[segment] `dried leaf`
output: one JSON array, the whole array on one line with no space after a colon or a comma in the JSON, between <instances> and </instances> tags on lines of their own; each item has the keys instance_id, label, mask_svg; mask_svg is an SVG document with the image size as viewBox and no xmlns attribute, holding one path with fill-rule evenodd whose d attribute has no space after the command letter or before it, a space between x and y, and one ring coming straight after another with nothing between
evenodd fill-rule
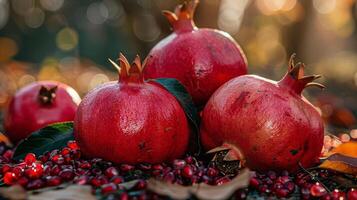
<instances>
[{"instance_id":1,"label":"dried leaf","mask_svg":"<svg viewBox=\"0 0 357 200\"><path fill-rule=\"evenodd\" d=\"M329 154L331 155L337 153L347 156L348 156L352 157L357 158L357 142L352 141L350 142L344 143L340 145L332 150L331 150Z\"/></svg>"},{"instance_id":2,"label":"dried leaf","mask_svg":"<svg viewBox=\"0 0 357 200\"><path fill-rule=\"evenodd\" d=\"M30 192L33 193L29 195L28 199L31 200L77 200L81 199L86 200L96 200L96 198L91 192L91 188L90 186L72 185L65 188L66 189L53 190L49 190L42 192L38 193Z\"/></svg>"},{"instance_id":3,"label":"dried leaf","mask_svg":"<svg viewBox=\"0 0 357 200\"><path fill-rule=\"evenodd\" d=\"M194 195L197 199L212 200L219 200L228 198L238 189L246 187L249 185L250 173L248 169L243 169L240 174L228 183L217 186L213 186L202 183L200 184L196 184L192 186L184 186L173 184L168 183L154 179L150 179L148 182L148 189L158 194L167 196L173 199L187 199Z\"/></svg>"},{"instance_id":4,"label":"dried leaf","mask_svg":"<svg viewBox=\"0 0 357 200\"><path fill-rule=\"evenodd\" d=\"M15 200L23 200L27 199L27 194L25 189L18 185L15 185L10 187L6 187L0 188L0 200L1 199L2 199L1 197L6 198L4 199Z\"/></svg>"},{"instance_id":5,"label":"dried leaf","mask_svg":"<svg viewBox=\"0 0 357 200\"><path fill-rule=\"evenodd\" d=\"M340 154L333 154L324 161L319 167L322 168L338 171L344 173L350 174L357 175L357 158L347 156Z\"/></svg>"}]
</instances>

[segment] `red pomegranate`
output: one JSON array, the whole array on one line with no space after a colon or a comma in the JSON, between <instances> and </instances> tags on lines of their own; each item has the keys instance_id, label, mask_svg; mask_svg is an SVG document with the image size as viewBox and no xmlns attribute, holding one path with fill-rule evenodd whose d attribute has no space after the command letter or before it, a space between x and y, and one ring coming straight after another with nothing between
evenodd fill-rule
<instances>
[{"instance_id":1,"label":"red pomegranate","mask_svg":"<svg viewBox=\"0 0 357 200\"><path fill-rule=\"evenodd\" d=\"M81 100L80 97L72 87L62 83L54 81L38 81L40 82L35 82L28 85L19 90L12 99L8 107L5 112L4 123L4 127L7 135L13 143L16 143L22 139L26 138L31 133L51 123L69 121L73 121L77 107Z\"/></svg>"},{"instance_id":2,"label":"red pomegranate","mask_svg":"<svg viewBox=\"0 0 357 200\"><path fill-rule=\"evenodd\" d=\"M192 0L179 6L175 9L175 13L168 11L162 11L167 18L173 28L173 33L161 41L152 49L147 58L144 70L144 78L157 78L166 77L178 79L186 88L193 98L196 105L204 105L215 90L230 79L247 73L247 62L244 54L240 47L228 33L217 30L205 28L197 28L192 20L198 0Z\"/></svg>"},{"instance_id":3,"label":"red pomegranate","mask_svg":"<svg viewBox=\"0 0 357 200\"><path fill-rule=\"evenodd\" d=\"M247 75L235 78L220 87L212 96L205 107L203 112L201 128L201 137L203 145L207 150L223 145L232 149L231 153L241 158L245 163L249 167L256 170L284 170L295 171L299 166L299 162L303 167L308 167L315 163L319 156L323 145L324 129L323 122L318 112L312 104L301 95L302 91L309 86L314 86L323 87L322 85L311 81L321 77L318 75L304 76L304 64L294 65L293 55L290 60L288 73L278 82L257 76L253 75Z\"/></svg>"},{"instance_id":4,"label":"red pomegranate","mask_svg":"<svg viewBox=\"0 0 357 200\"><path fill-rule=\"evenodd\" d=\"M84 155L88 157L99 157L117 163L125 163L134 164L139 162L158 163L176 158L184 154L188 145L189 135L189 126L184 112L179 103L174 96L157 83L153 82L144 82L142 74L142 69L139 57L136 57L131 67L124 56L120 54L120 64L119 81L106 83L89 92L84 98L79 106L74 123L75 137ZM111 62L118 68L114 62Z\"/></svg>"}]
</instances>

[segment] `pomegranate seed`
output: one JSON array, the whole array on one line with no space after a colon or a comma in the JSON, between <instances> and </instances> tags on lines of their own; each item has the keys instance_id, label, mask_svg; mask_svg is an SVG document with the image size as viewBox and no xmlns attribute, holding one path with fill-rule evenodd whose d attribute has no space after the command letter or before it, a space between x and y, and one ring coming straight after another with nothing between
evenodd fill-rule
<instances>
[{"instance_id":1,"label":"pomegranate seed","mask_svg":"<svg viewBox=\"0 0 357 200\"><path fill-rule=\"evenodd\" d=\"M63 156L67 155L71 153L71 149L66 147L64 147L61 151L61 155Z\"/></svg>"},{"instance_id":2,"label":"pomegranate seed","mask_svg":"<svg viewBox=\"0 0 357 200\"><path fill-rule=\"evenodd\" d=\"M120 195L119 200L129 200L129 195L125 192L124 192Z\"/></svg>"},{"instance_id":3,"label":"pomegranate seed","mask_svg":"<svg viewBox=\"0 0 357 200\"><path fill-rule=\"evenodd\" d=\"M290 181L291 182L288 182L284 184L285 188L289 190L291 192L293 192L295 189L295 184L294 183Z\"/></svg>"},{"instance_id":4,"label":"pomegranate seed","mask_svg":"<svg viewBox=\"0 0 357 200\"><path fill-rule=\"evenodd\" d=\"M65 169L59 173L59 177L60 177L64 180L68 181L73 179L74 177L74 173L72 169Z\"/></svg>"},{"instance_id":5,"label":"pomegranate seed","mask_svg":"<svg viewBox=\"0 0 357 200\"><path fill-rule=\"evenodd\" d=\"M84 185L88 183L89 177L85 175L81 175L83 176L77 177L74 181L74 183L80 185Z\"/></svg>"},{"instance_id":6,"label":"pomegranate seed","mask_svg":"<svg viewBox=\"0 0 357 200\"><path fill-rule=\"evenodd\" d=\"M74 150L72 154L73 155L73 159L76 160L80 159L81 157L81 152L78 150Z\"/></svg>"},{"instance_id":7,"label":"pomegranate seed","mask_svg":"<svg viewBox=\"0 0 357 200\"><path fill-rule=\"evenodd\" d=\"M8 164L4 164L1 168L1 173L4 174L7 172L8 172L13 168Z\"/></svg>"},{"instance_id":8,"label":"pomegranate seed","mask_svg":"<svg viewBox=\"0 0 357 200\"><path fill-rule=\"evenodd\" d=\"M92 178L90 182L91 185L95 187L98 187L102 185L101 182L101 180L99 178L95 177L96 178Z\"/></svg>"},{"instance_id":9,"label":"pomegranate seed","mask_svg":"<svg viewBox=\"0 0 357 200\"><path fill-rule=\"evenodd\" d=\"M48 176L50 177L46 177L46 185L49 186L56 186L61 184L62 182L61 178L57 176Z\"/></svg>"},{"instance_id":10,"label":"pomegranate seed","mask_svg":"<svg viewBox=\"0 0 357 200\"><path fill-rule=\"evenodd\" d=\"M341 200L345 199L345 195L346 196L344 192L340 191L337 189L335 189L335 190L331 192L331 196L332 200Z\"/></svg>"},{"instance_id":11,"label":"pomegranate seed","mask_svg":"<svg viewBox=\"0 0 357 200\"><path fill-rule=\"evenodd\" d=\"M97 175L101 175L102 173L102 171L98 168L94 168L90 171L94 174Z\"/></svg>"},{"instance_id":12,"label":"pomegranate seed","mask_svg":"<svg viewBox=\"0 0 357 200\"><path fill-rule=\"evenodd\" d=\"M27 189L31 190L35 189L38 189L44 186L44 182L40 179L36 179L28 183L27 188Z\"/></svg>"},{"instance_id":13,"label":"pomegranate seed","mask_svg":"<svg viewBox=\"0 0 357 200\"><path fill-rule=\"evenodd\" d=\"M350 200L357 200L357 190L353 188L347 193L347 199Z\"/></svg>"},{"instance_id":14,"label":"pomegranate seed","mask_svg":"<svg viewBox=\"0 0 357 200\"><path fill-rule=\"evenodd\" d=\"M79 168L86 169L90 169L91 168L91 164L89 162L85 161L84 161L79 164Z\"/></svg>"},{"instance_id":15,"label":"pomegranate seed","mask_svg":"<svg viewBox=\"0 0 357 200\"><path fill-rule=\"evenodd\" d=\"M323 196L319 199L324 200L330 200L333 198L328 194L327 194Z\"/></svg>"},{"instance_id":16,"label":"pomegranate seed","mask_svg":"<svg viewBox=\"0 0 357 200\"><path fill-rule=\"evenodd\" d=\"M209 169L208 167L207 174L208 176L212 177L216 177L218 174L218 170L215 169L211 167Z\"/></svg>"},{"instance_id":17,"label":"pomegranate seed","mask_svg":"<svg viewBox=\"0 0 357 200\"><path fill-rule=\"evenodd\" d=\"M15 174L15 173L10 172L6 172L3 179L5 184L10 185L14 184L14 183L17 179L16 175Z\"/></svg>"},{"instance_id":18,"label":"pomegranate seed","mask_svg":"<svg viewBox=\"0 0 357 200\"><path fill-rule=\"evenodd\" d=\"M28 184L29 180L29 179L23 176L21 177L17 180L17 184L18 184L24 187Z\"/></svg>"},{"instance_id":19,"label":"pomegranate seed","mask_svg":"<svg viewBox=\"0 0 357 200\"><path fill-rule=\"evenodd\" d=\"M155 170L163 170L163 166L160 164L156 164L152 166L152 169Z\"/></svg>"},{"instance_id":20,"label":"pomegranate seed","mask_svg":"<svg viewBox=\"0 0 357 200\"><path fill-rule=\"evenodd\" d=\"M282 171L281 175L284 176L289 176L289 172L285 170L283 171Z\"/></svg>"},{"instance_id":21,"label":"pomegranate seed","mask_svg":"<svg viewBox=\"0 0 357 200\"><path fill-rule=\"evenodd\" d=\"M247 194L245 190L239 189L241 190L238 190L235 194L236 200L245 200L247 198Z\"/></svg>"},{"instance_id":22,"label":"pomegranate seed","mask_svg":"<svg viewBox=\"0 0 357 200\"><path fill-rule=\"evenodd\" d=\"M76 142L77 141L68 141L67 144L68 147L73 150L78 150L79 148Z\"/></svg>"},{"instance_id":23,"label":"pomegranate seed","mask_svg":"<svg viewBox=\"0 0 357 200\"><path fill-rule=\"evenodd\" d=\"M176 169L181 169L186 165L186 161L184 160L177 159L173 161L173 167Z\"/></svg>"},{"instance_id":24,"label":"pomegranate seed","mask_svg":"<svg viewBox=\"0 0 357 200\"><path fill-rule=\"evenodd\" d=\"M46 163L48 160L50 158L44 155L41 155L40 157L39 155L39 159L42 163Z\"/></svg>"},{"instance_id":25,"label":"pomegranate seed","mask_svg":"<svg viewBox=\"0 0 357 200\"><path fill-rule=\"evenodd\" d=\"M112 182L116 184L119 184L124 182L124 181L123 177L119 176L113 176L110 180L110 182Z\"/></svg>"},{"instance_id":26,"label":"pomegranate seed","mask_svg":"<svg viewBox=\"0 0 357 200\"><path fill-rule=\"evenodd\" d=\"M112 192L116 191L117 187L117 185L113 183L107 183L109 184L105 184L101 186L101 193L104 194L112 193Z\"/></svg>"},{"instance_id":27,"label":"pomegranate seed","mask_svg":"<svg viewBox=\"0 0 357 200\"><path fill-rule=\"evenodd\" d=\"M134 188L138 190L142 190L146 188L147 184L145 180L139 180L134 187Z\"/></svg>"},{"instance_id":28,"label":"pomegranate seed","mask_svg":"<svg viewBox=\"0 0 357 200\"><path fill-rule=\"evenodd\" d=\"M283 198L288 196L289 192L287 189L286 189L280 188L282 189L277 189L275 192L276 196L280 198Z\"/></svg>"},{"instance_id":29,"label":"pomegranate seed","mask_svg":"<svg viewBox=\"0 0 357 200\"><path fill-rule=\"evenodd\" d=\"M317 197L321 197L325 195L326 193L327 195L327 192L325 188L318 183L315 184L310 188L310 192L312 196Z\"/></svg>"},{"instance_id":30,"label":"pomegranate seed","mask_svg":"<svg viewBox=\"0 0 357 200\"><path fill-rule=\"evenodd\" d=\"M138 168L141 170L146 171L150 170L152 166L151 165L151 164L146 163L142 163L138 165Z\"/></svg>"},{"instance_id":31,"label":"pomegranate seed","mask_svg":"<svg viewBox=\"0 0 357 200\"><path fill-rule=\"evenodd\" d=\"M72 162L73 161L71 157L72 156L68 154L63 156L64 163L67 163L68 164Z\"/></svg>"},{"instance_id":32,"label":"pomegranate seed","mask_svg":"<svg viewBox=\"0 0 357 200\"><path fill-rule=\"evenodd\" d=\"M185 158L185 160L187 164L192 164L194 160L192 156L189 156Z\"/></svg>"},{"instance_id":33,"label":"pomegranate seed","mask_svg":"<svg viewBox=\"0 0 357 200\"><path fill-rule=\"evenodd\" d=\"M60 173L61 169L58 165L54 165L51 170L50 173L52 176L58 175Z\"/></svg>"},{"instance_id":34,"label":"pomegranate seed","mask_svg":"<svg viewBox=\"0 0 357 200\"><path fill-rule=\"evenodd\" d=\"M220 178L215 181L215 185L221 185L230 181L231 180L227 177L224 177Z\"/></svg>"},{"instance_id":35,"label":"pomegranate seed","mask_svg":"<svg viewBox=\"0 0 357 200\"><path fill-rule=\"evenodd\" d=\"M186 178L191 178L193 174L193 172L192 168L188 165L186 165L182 170L182 176Z\"/></svg>"},{"instance_id":36,"label":"pomegranate seed","mask_svg":"<svg viewBox=\"0 0 357 200\"><path fill-rule=\"evenodd\" d=\"M64 158L60 155L54 155L51 159L53 162L60 165L64 163Z\"/></svg>"},{"instance_id":37,"label":"pomegranate seed","mask_svg":"<svg viewBox=\"0 0 357 200\"><path fill-rule=\"evenodd\" d=\"M121 171L126 172L130 171L134 169L134 166L127 164L121 164L120 169Z\"/></svg>"},{"instance_id":38,"label":"pomegranate seed","mask_svg":"<svg viewBox=\"0 0 357 200\"><path fill-rule=\"evenodd\" d=\"M31 179L36 179L40 178L43 174L43 168L42 164L37 163L33 163L31 167L26 169L25 172L26 176Z\"/></svg>"},{"instance_id":39,"label":"pomegranate seed","mask_svg":"<svg viewBox=\"0 0 357 200\"><path fill-rule=\"evenodd\" d=\"M271 192L268 187L267 185L260 185L258 191L259 189L259 192L263 193L267 193L267 194Z\"/></svg>"},{"instance_id":40,"label":"pomegranate seed","mask_svg":"<svg viewBox=\"0 0 357 200\"><path fill-rule=\"evenodd\" d=\"M164 181L169 183L173 183L175 180L175 176L173 172L169 172L165 174L163 178Z\"/></svg>"},{"instance_id":41,"label":"pomegranate seed","mask_svg":"<svg viewBox=\"0 0 357 200\"><path fill-rule=\"evenodd\" d=\"M257 189L259 187L260 183L260 181L256 178L251 178L250 181L249 185L254 188Z\"/></svg>"},{"instance_id":42,"label":"pomegranate seed","mask_svg":"<svg viewBox=\"0 0 357 200\"><path fill-rule=\"evenodd\" d=\"M268 177L272 180L275 180L277 177L276 173L273 171L268 171L267 173Z\"/></svg>"},{"instance_id":43,"label":"pomegranate seed","mask_svg":"<svg viewBox=\"0 0 357 200\"><path fill-rule=\"evenodd\" d=\"M11 150L6 150L4 154L2 156L8 161L10 161L11 160L13 155L13 151Z\"/></svg>"},{"instance_id":44,"label":"pomegranate seed","mask_svg":"<svg viewBox=\"0 0 357 200\"><path fill-rule=\"evenodd\" d=\"M32 165L35 161L36 163L36 155L32 153L29 153L25 156L24 161L27 165Z\"/></svg>"},{"instance_id":45,"label":"pomegranate seed","mask_svg":"<svg viewBox=\"0 0 357 200\"><path fill-rule=\"evenodd\" d=\"M114 167L110 167L106 169L104 173L109 179L113 177L113 176L117 176L119 174L118 170Z\"/></svg>"},{"instance_id":46,"label":"pomegranate seed","mask_svg":"<svg viewBox=\"0 0 357 200\"><path fill-rule=\"evenodd\" d=\"M19 177L23 175L24 169L21 167L17 166L15 167L10 171L14 173L16 177Z\"/></svg>"},{"instance_id":47,"label":"pomegranate seed","mask_svg":"<svg viewBox=\"0 0 357 200\"><path fill-rule=\"evenodd\" d=\"M282 177L278 177L276 181L281 183L284 184L290 181L291 181L289 177L290 176L280 176Z\"/></svg>"},{"instance_id":48,"label":"pomegranate seed","mask_svg":"<svg viewBox=\"0 0 357 200\"><path fill-rule=\"evenodd\" d=\"M279 182L275 183L274 182L273 188L274 190L281 189L284 187L283 184L282 184Z\"/></svg>"}]
</instances>

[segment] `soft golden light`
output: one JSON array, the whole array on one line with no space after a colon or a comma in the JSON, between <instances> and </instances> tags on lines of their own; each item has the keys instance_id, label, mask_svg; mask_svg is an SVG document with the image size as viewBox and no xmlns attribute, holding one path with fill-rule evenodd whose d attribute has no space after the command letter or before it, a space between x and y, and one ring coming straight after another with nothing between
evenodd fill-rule
<instances>
[{"instance_id":1,"label":"soft golden light","mask_svg":"<svg viewBox=\"0 0 357 200\"><path fill-rule=\"evenodd\" d=\"M64 51L69 51L74 49L78 44L78 35L76 31L70 28L63 28L63 29L59 31L56 37L56 44L58 48Z\"/></svg>"},{"instance_id":2,"label":"soft golden light","mask_svg":"<svg viewBox=\"0 0 357 200\"><path fill-rule=\"evenodd\" d=\"M0 37L0 61L5 61L9 59L13 56L17 54L18 50L18 48L16 42L10 38L4 37Z\"/></svg>"}]
</instances>

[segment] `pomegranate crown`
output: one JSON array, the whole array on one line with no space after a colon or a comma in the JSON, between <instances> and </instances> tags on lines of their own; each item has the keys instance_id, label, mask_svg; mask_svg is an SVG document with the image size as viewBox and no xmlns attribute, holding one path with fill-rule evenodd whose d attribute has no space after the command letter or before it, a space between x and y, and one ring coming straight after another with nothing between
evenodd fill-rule
<instances>
[{"instance_id":1,"label":"pomegranate crown","mask_svg":"<svg viewBox=\"0 0 357 200\"><path fill-rule=\"evenodd\" d=\"M56 97L56 92L58 88L58 86L57 85L53 87L50 88L43 85L42 85L39 91L38 100L41 104L45 105L49 105L53 103Z\"/></svg>"},{"instance_id":2,"label":"pomegranate crown","mask_svg":"<svg viewBox=\"0 0 357 200\"><path fill-rule=\"evenodd\" d=\"M143 69L139 55L136 55L136 56L131 66L125 56L121 53L120 52L118 60L119 60L119 65L115 62L110 59L109 58L109 62L118 70L119 77L119 81L122 82L143 82L143 78L142 71Z\"/></svg>"},{"instance_id":3,"label":"pomegranate crown","mask_svg":"<svg viewBox=\"0 0 357 200\"><path fill-rule=\"evenodd\" d=\"M173 12L166 10L162 11L163 15L167 18L172 27L173 27L174 31L190 31L194 29L195 27L193 20L194 13L197 6L199 2L199 0L186 0L181 4L177 6Z\"/></svg>"},{"instance_id":4,"label":"pomegranate crown","mask_svg":"<svg viewBox=\"0 0 357 200\"><path fill-rule=\"evenodd\" d=\"M315 86L321 88L319 89L323 89L326 87L325 86L319 83L313 82L315 80L321 77L321 75L313 75L305 76L304 72L305 64L300 62L296 64L294 63L294 59L296 55L295 53L291 55L288 66L288 71L286 75L284 77L279 83L285 85L287 85L294 89L297 93L301 93L306 87Z\"/></svg>"}]
</instances>

